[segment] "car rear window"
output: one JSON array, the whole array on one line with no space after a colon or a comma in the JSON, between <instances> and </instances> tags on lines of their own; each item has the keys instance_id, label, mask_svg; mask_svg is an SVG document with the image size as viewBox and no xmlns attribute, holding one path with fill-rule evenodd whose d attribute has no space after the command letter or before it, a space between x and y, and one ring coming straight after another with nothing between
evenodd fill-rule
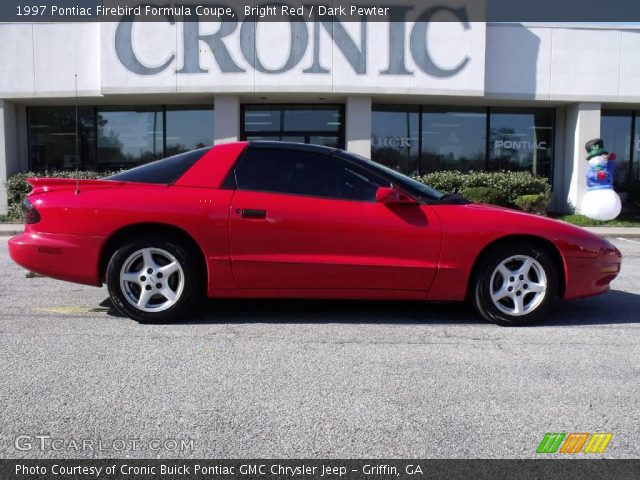
<instances>
[{"instance_id":1,"label":"car rear window","mask_svg":"<svg viewBox=\"0 0 640 480\"><path fill-rule=\"evenodd\" d=\"M183 153L142 165L108 177L105 177L104 180L160 184L171 184L177 180L193 165L212 148L208 147Z\"/></svg>"}]
</instances>

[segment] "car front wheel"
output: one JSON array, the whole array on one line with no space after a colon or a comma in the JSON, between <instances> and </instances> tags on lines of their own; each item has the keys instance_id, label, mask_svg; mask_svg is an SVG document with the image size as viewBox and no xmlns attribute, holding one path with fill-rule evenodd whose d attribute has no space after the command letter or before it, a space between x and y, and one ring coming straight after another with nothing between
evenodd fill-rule
<instances>
[{"instance_id":1,"label":"car front wheel","mask_svg":"<svg viewBox=\"0 0 640 480\"><path fill-rule=\"evenodd\" d=\"M180 320L188 314L200 298L201 285L197 262L193 255L178 242L158 240L150 238L139 238L124 245L114 252L107 267L107 286L112 301L118 311L131 318L144 323L166 323Z\"/></svg>"},{"instance_id":2,"label":"car front wheel","mask_svg":"<svg viewBox=\"0 0 640 480\"><path fill-rule=\"evenodd\" d=\"M523 325L542 320L545 314L556 299L558 291L558 274L553 260L546 249L532 243L521 243L508 245L492 251L481 260L477 270L473 294L474 308L486 319L501 326L510 326Z\"/></svg>"}]
</instances>

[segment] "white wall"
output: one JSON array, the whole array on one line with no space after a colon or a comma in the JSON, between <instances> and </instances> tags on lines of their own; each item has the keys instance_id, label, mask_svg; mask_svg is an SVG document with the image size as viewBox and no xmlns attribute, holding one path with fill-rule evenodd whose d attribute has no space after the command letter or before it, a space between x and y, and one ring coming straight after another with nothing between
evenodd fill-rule
<instances>
[{"instance_id":1,"label":"white wall","mask_svg":"<svg viewBox=\"0 0 640 480\"><path fill-rule=\"evenodd\" d=\"M313 62L313 24L306 23L308 45L300 61L288 71L275 74L261 73L254 68L256 60L246 61L240 47L240 26L223 39L232 59L244 72L222 73L207 43L198 41L198 66L208 72L176 73L185 63L184 23L135 23L132 29L133 54L144 64L155 67L174 57L166 69L152 75L138 75L125 67L116 54L115 41L117 23L76 23L0 24L0 66L0 98L53 98L74 95L74 73L78 74L79 95L97 95L115 93L208 92L219 93L290 92L381 94L463 95L539 99L565 101L640 102L640 29L579 28L472 23L467 31L459 22L431 23L427 32L429 54L437 65L449 70L468 57L469 61L457 75L440 78L424 73L412 58L410 46L411 21L406 25L403 42L406 67L411 75L381 75L388 65L390 24L383 22L370 22L367 26L366 74L357 73L323 26L319 31L320 62L330 73L304 73ZM267 68L281 68L290 50L290 28L288 24L262 23L254 33L258 39L258 57ZM359 46L361 24L343 23L349 37ZM203 35L215 33L220 25L202 22L197 33Z\"/></svg>"},{"instance_id":2,"label":"white wall","mask_svg":"<svg viewBox=\"0 0 640 480\"><path fill-rule=\"evenodd\" d=\"M505 96L512 98L531 98L548 99L550 80L551 44L552 29L534 28L528 29L521 26L491 24L487 28L486 50L485 87L487 95L498 97Z\"/></svg>"},{"instance_id":3,"label":"white wall","mask_svg":"<svg viewBox=\"0 0 640 480\"><path fill-rule=\"evenodd\" d=\"M490 24L487 28L486 92L488 96L502 98L525 98L562 101L603 102L640 102L640 30L627 30L607 28L573 28Z\"/></svg>"},{"instance_id":4,"label":"white wall","mask_svg":"<svg viewBox=\"0 0 640 480\"><path fill-rule=\"evenodd\" d=\"M223 39L232 60L243 72L222 72L208 44L196 38L198 67L207 72L175 73L185 65L184 23L135 23L131 33L134 56L145 66L156 67L168 61L168 67L153 75L141 75L126 68L115 51L117 23L0 24L0 66L0 98L54 98L74 96L74 73L78 73L78 91L83 97L117 93L207 92L218 93L293 92L356 94L404 94L470 96L516 99L536 99L557 101L640 102L640 29L578 28L509 24L470 23L467 31L460 22L431 23L426 34L429 55L440 68L451 69L468 57L468 61L460 72L448 77L436 77L421 70L411 53L410 40L413 23L406 23L402 41L406 68L410 75L387 75L380 73L388 67L390 23L370 22L367 26L366 73L358 73L324 27L319 28L319 62L329 73L304 72L313 64L314 26L309 22L305 24L308 45L300 60L287 71L275 74L258 72L256 68L257 57L270 70L282 67L290 50L290 24L261 23L253 33L258 40L257 56L248 61L240 48L240 26ZM356 46L360 48L361 24L341 23ZM196 35L216 34L220 26L214 23L201 23Z\"/></svg>"},{"instance_id":5,"label":"white wall","mask_svg":"<svg viewBox=\"0 0 640 480\"><path fill-rule=\"evenodd\" d=\"M398 37L396 45L402 45L405 58L406 74L383 74L389 65L390 23L370 22L364 25L352 21L341 24L357 49L362 49L361 32L366 31L366 53L363 71L357 72L325 28L320 26L317 43L314 37L314 26L312 22L303 23L307 33L307 45L301 58L289 69L281 73L262 73L255 66L259 60L268 70L283 67L291 47L291 29L288 23L260 23L253 33L257 39L257 54L248 60L240 47L240 26L223 39L232 60L243 72L223 72L206 42L196 40L199 73L179 73L185 64L185 23L134 23L131 32L131 46L134 57L144 66L155 67L168 63L166 68L151 75L135 73L126 67L116 50L116 34L119 23L68 23L0 24L0 43L12 47L0 49L0 98L53 98L74 96L74 74L78 73L78 91L81 96L96 96L107 94L182 92L197 93L201 92L224 93L284 92L391 93L465 95L484 95L485 23L470 23L467 28L459 22L431 23L425 37L429 57L439 69L450 70L464 62L464 66L458 73L445 77L425 73L412 56L410 38L414 23L407 22L403 39ZM207 35L219 31L219 23L201 23L198 27L197 35ZM320 65L328 71L321 73L304 72L314 63L314 45L318 46ZM300 38L294 36L293 43L300 42Z\"/></svg>"},{"instance_id":6,"label":"white wall","mask_svg":"<svg viewBox=\"0 0 640 480\"><path fill-rule=\"evenodd\" d=\"M0 24L0 46L0 64L2 68L0 72L0 98L35 97L35 82L33 40L34 24Z\"/></svg>"},{"instance_id":7,"label":"white wall","mask_svg":"<svg viewBox=\"0 0 640 480\"><path fill-rule=\"evenodd\" d=\"M7 198L5 185L6 179L18 172L17 157L16 124L15 105L11 102L0 100L0 214L7 214Z\"/></svg>"},{"instance_id":8,"label":"white wall","mask_svg":"<svg viewBox=\"0 0 640 480\"><path fill-rule=\"evenodd\" d=\"M0 75L0 98L71 97L75 95L74 74L78 74L78 95L100 95L100 53L99 24L93 23L53 24L39 23L37 24L0 24L0 64L2 68Z\"/></svg>"},{"instance_id":9,"label":"white wall","mask_svg":"<svg viewBox=\"0 0 640 480\"><path fill-rule=\"evenodd\" d=\"M586 176L589 164L586 160L586 153L584 146L589 140L600 137L601 105L596 103L580 103L568 106L566 116L566 129L568 133L565 147L564 180L568 182L567 197L570 206L574 206L578 212L580 204L584 195L587 191Z\"/></svg>"},{"instance_id":10,"label":"white wall","mask_svg":"<svg viewBox=\"0 0 640 480\"><path fill-rule=\"evenodd\" d=\"M345 128L345 135L346 149L367 158L371 158L371 133L372 131L371 114L372 99L368 96L349 96L346 101L345 112L346 119Z\"/></svg>"},{"instance_id":11,"label":"white wall","mask_svg":"<svg viewBox=\"0 0 640 480\"><path fill-rule=\"evenodd\" d=\"M214 133L213 131L214 144L226 143L240 140L240 104L239 97L234 95L217 95L214 101Z\"/></svg>"}]
</instances>

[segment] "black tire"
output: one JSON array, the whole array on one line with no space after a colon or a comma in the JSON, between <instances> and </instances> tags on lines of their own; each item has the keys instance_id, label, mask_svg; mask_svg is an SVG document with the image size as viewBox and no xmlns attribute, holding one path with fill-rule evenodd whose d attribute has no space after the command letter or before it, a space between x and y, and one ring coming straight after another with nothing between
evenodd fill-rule
<instances>
[{"instance_id":1,"label":"black tire","mask_svg":"<svg viewBox=\"0 0 640 480\"><path fill-rule=\"evenodd\" d=\"M523 241L515 243L505 244L491 250L481 258L477 266L472 284L471 300L477 312L487 320L501 326L520 326L538 322L544 319L546 314L558 297L559 284L557 267L548 251L536 243ZM527 257L534 260L528 278L521 279L519 274L506 279L504 274L496 271L503 262L513 259L505 265L509 271L517 272L519 266L523 268ZM538 292L531 291L532 287L539 290L542 283L547 284L543 295L538 296ZM492 298L492 292L498 296L505 292L505 297L495 302ZM517 299L521 299L522 305L516 305ZM536 278L539 274L543 280ZM520 313L510 314L517 312L520 307Z\"/></svg>"},{"instance_id":2,"label":"black tire","mask_svg":"<svg viewBox=\"0 0 640 480\"><path fill-rule=\"evenodd\" d=\"M170 238L157 238L151 235L136 237L119 247L112 255L106 268L106 282L111 300L117 310L124 315L141 323L171 323L183 320L204 296L203 269L195 255L178 240ZM146 249L151 249L152 261L159 262L166 258L167 253L175 259L181 268L179 272L171 273L168 277L158 278L141 270L138 272L146 283L127 282L127 287L122 286L121 275L125 262L131 263L133 271L137 271L136 261L142 268L144 261L141 257L136 260L138 253ZM150 299L147 307L157 311L146 311L131 304L136 294L141 295L143 287L149 290ZM159 289L161 285L180 292L174 300L164 297ZM164 277L156 271L155 276ZM177 288L182 280L182 288ZM162 307L171 302L170 306Z\"/></svg>"}]
</instances>

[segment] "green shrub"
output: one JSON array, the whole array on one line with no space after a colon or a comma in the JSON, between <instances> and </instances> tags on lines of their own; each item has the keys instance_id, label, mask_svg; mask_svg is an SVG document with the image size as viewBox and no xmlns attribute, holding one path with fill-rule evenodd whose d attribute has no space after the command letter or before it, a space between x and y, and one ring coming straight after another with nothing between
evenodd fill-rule
<instances>
[{"instance_id":1,"label":"green shrub","mask_svg":"<svg viewBox=\"0 0 640 480\"><path fill-rule=\"evenodd\" d=\"M466 175L458 171L440 171L414 177L414 179L445 193L461 193L462 190L468 186L466 183Z\"/></svg>"},{"instance_id":2,"label":"green shrub","mask_svg":"<svg viewBox=\"0 0 640 480\"><path fill-rule=\"evenodd\" d=\"M542 215L546 214L550 199L548 195L540 194L536 194L532 195L523 195L516 198L515 204L518 208L524 211L531 213Z\"/></svg>"},{"instance_id":3,"label":"green shrub","mask_svg":"<svg viewBox=\"0 0 640 480\"><path fill-rule=\"evenodd\" d=\"M445 193L462 193L466 189L474 187L483 187L501 192L506 199L506 205L514 207L517 198L523 195L550 195L551 187L547 178L534 176L529 172L518 172L502 171L498 172L472 171L465 173L457 171L441 171L415 177L415 179Z\"/></svg>"},{"instance_id":4,"label":"green shrub","mask_svg":"<svg viewBox=\"0 0 640 480\"><path fill-rule=\"evenodd\" d=\"M75 171L59 171L53 172L46 171L42 172L25 172L14 175L7 180L6 185L8 204L8 217L15 220L22 219L22 210L21 205L27 193L31 190L31 186L27 183L26 179L30 177L68 178L76 178ZM96 179L111 175L118 172L108 172L80 171L77 178L84 179Z\"/></svg>"},{"instance_id":5,"label":"green shrub","mask_svg":"<svg viewBox=\"0 0 640 480\"><path fill-rule=\"evenodd\" d=\"M505 206L507 205L507 198L502 191L486 187L470 187L463 190L461 193L464 197L471 201L478 203L482 203Z\"/></svg>"}]
</instances>

